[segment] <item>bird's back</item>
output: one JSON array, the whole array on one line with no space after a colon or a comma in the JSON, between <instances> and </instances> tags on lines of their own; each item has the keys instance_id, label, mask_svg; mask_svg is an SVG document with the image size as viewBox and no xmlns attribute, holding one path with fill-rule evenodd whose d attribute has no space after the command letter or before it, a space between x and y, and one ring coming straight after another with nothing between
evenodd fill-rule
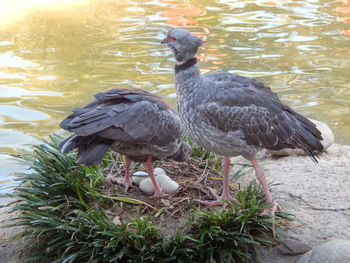
<instances>
[{"instance_id":1,"label":"bird's back","mask_svg":"<svg viewBox=\"0 0 350 263\"><path fill-rule=\"evenodd\" d=\"M113 89L106 92L95 94L95 100L84 107L73 110L73 114L66 118L61 124L61 128L76 133L61 143L60 148L64 153L78 147L78 162L87 164L98 163L103 157L106 151L113 145L113 149L122 153L129 153L132 157L144 159L143 154L146 153L150 154L154 150L156 155L159 151L164 155L171 155L179 146L184 134L178 116L166 102L156 95L141 90Z\"/></svg>"},{"instance_id":2,"label":"bird's back","mask_svg":"<svg viewBox=\"0 0 350 263\"><path fill-rule=\"evenodd\" d=\"M179 108L184 107L181 111L185 118L184 122L190 136L201 145L219 154L228 155L242 155L249 159L253 158L256 152L260 148L274 149L293 148L301 148L315 161L315 152L323 150L321 134L313 123L280 101L277 95L268 87L252 79L227 73L205 73L197 82L197 87L187 87L190 92L186 95L186 88L180 87L184 94L180 94L183 101L179 103Z\"/></svg>"}]
</instances>

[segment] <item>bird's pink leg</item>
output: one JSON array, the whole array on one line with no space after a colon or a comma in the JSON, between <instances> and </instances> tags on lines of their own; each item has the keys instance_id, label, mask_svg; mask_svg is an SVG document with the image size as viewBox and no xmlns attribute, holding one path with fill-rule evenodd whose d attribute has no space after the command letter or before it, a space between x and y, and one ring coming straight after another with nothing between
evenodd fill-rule
<instances>
[{"instance_id":1,"label":"bird's pink leg","mask_svg":"<svg viewBox=\"0 0 350 263\"><path fill-rule=\"evenodd\" d=\"M273 216L276 210L276 209L280 209L280 206L276 203L275 203L273 199L267 183L265 177L263 168L259 166L258 162L254 159L250 161L251 162L255 170L256 174L256 176L261 185L262 185L265 195L266 202L271 203L272 203L275 205L271 208L265 209L262 214L269 214Z\"/></svg>"},{"instance_id":2,"label":"bird's pink leg","mask_svg":"<svg viewBox=\"0 0 350 263\"><path fill-rule=\"evenodd\" d=\"M149 156L145 164L147 172L151 180L154 187L155 192L154 197L165 197L167 196L162 190L159 186L156 180L153 170L152 158L153 157Z\"/></svg>"},{"instance_id":3,"label":"bird's pink leg","mask_svg":"<svg viewBox=\"0 0 350 263\"><path fill-rule=\"evenodd\" d=\"M209 188L210 194L217 200L215 201L211 201L193 200L196 202L204 205L211 206L215 206L222 205L221 199L222 200L226 200L232 202L236 204L239 203L233 198L232 198L229 192L229 175L231 160L230 162L230 157L224 155L222 167L223 173L223 191L221 196L216 195L213 190Z\"/></svg>"},{"instance_id":4,"label":"bird's pink leg","mask_svg":"<svg viewBox=\"0 0 350 263\"><path fill-rule=\"evenodd\" d=\"M117 178L113 179L113 182L124 186L125 188L125 192L127 192L130 187L133 188L133 187L130 175L130 165L131 161L125 156L124 155L125 167L125 178L121 180Z\"/></svg>"}]
</instances>

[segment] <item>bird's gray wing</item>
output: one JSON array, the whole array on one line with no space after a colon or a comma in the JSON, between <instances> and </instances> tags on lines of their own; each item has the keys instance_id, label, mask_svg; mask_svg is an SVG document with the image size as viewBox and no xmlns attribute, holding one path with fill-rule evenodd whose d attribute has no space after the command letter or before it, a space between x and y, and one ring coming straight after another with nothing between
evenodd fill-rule
<instances>
[{"instance_id":1,"label":"bird's gray wing","mask_svg":"<svg viewBox=\"0 0 350 263\"><path fill-rule=\"evenodd\" d=\"M120 107L114 108L108 113L112 117L111 121L112 125L108 128L100 132L99 135L105 138L117 140L123 140L131 142L144 143L148 143L163 146L175 141L180 141L183 137L183 131L179 118L172 110L168 109L163 110L159 109L157 105L149 101L141 101L128 106L121 110ZM121 131L128 136L126 138L121 137L118 131Z\"/></svg>"},{"instance_id":2,"label":"bird's gray wing","mask_svg":"<svg viewBox=\"0 0 350 263\"><path fill-rule=\"evenodd\" d=\"M61 127L75 133L80 136L84 136L97 135L107 139L120 140L128 142L145 143L150 143L162 146L174 140L180 140L183 136L183 131L178 117L168 104L155 95L146 92L142 92L119 89L115 89L104 93L100 93L95 96L96 100L83 108L74 110L72 115L61 123Z\"/></svg>"},{"instance_id":3,"label":"bird's gray wing","mask_svg":"<svg viewBox=\"0 0 350 263\"><path fill-rule=\"evenodd\" d=\"M267 86L262 83L257 81L254 79L234 74L223 72L207 72L209 73L204 73L203 76L209 80L215 82L221 82L232 83L236 85L239 85L246 88L253 87L264 92L270 96L278 99L278 98L277 94L272 91L270 87Z\"/></svg>"},{"instance_id":4,"label":"bird's gray wing","mask_svg":"<svg viewBox=\"0 0 350 263\"><path fill-rule=\"evenodd\" d=\"M266 92L254 89L250 89L243 87L234 87L226 84L215 90L219 91L210 102L203 104L199 106L202 120L208 124L218 129L227 133L240 130L244 133L244 138L249 145L271 149L276 149L303 147L312 148L310 144L315 144L319 145L318 138L320 135L314 124L305 118L295 112L276 98L266 94Z\"/></svg>"}]
</instances>

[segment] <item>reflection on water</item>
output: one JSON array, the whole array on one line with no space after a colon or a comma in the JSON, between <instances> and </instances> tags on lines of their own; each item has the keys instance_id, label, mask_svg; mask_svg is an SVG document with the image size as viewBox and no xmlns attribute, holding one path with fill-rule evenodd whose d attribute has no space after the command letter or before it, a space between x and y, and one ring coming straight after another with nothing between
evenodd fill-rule
<instances>
[{"instance_id":1,"label":"reflection on water","mask_svg":"<svg viewBox=\"0 0 350 263\"><path fill-rule=\"evenodd\" d=\"M12 24L16 22L21 19L26 19L26 16L31 15L30 13L34 11L68 11L86 4L90 2L89 0L73 0L75 1L67 0L37 0L33 1L29 0L2 0L0 6L0 25Z\"/></svg>"},{"instance_id":2,"label":"reflection on water","mask_svg":"<svg viewBox=\"0 0 350 263\"><path fill-rule=\"evenodd\" d=\"M175 91L173 81L174 60L168 49L159 43L171 26L185 27L207 42L198 55L203 71L226 71L256 78L272 87L284 101L307 116L327 122L335 132L337 142L350 144L350 80L349 69L350 5L348 0L330 2L322 0L303 1L275 0L271 1L257 0L240 1L236 0L219 0L215 2L207 0L154 0L150 1L84 0L77 1L59 0L1 0L0 5L0 156L0 181L8 180L8 173L23 168L11 161L9 154L15 154L22 145L37 142L37 137L44 137L53 132L57 132L60 121L70 113L73 108L81 106L90 101L95 93L116 87L141 88L161 95L175 106Z\"/></svg>"}]
</instances>

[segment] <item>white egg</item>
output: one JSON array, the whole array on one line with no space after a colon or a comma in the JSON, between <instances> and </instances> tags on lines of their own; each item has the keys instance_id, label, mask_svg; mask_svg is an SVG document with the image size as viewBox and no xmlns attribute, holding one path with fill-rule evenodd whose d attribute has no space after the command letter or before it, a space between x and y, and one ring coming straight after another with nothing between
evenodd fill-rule
<instances>
[{"instance_id":1,"label":"white egg","mask_svg":"<svg viewBox=\"0 0 350 263\"><path fill-rule=\"evenodd\" d=\"M160 174L156 176L156 179L160 186L161 188L162 186L162 185L168 181L169 181L172 179L168 177L168 176L164 174Z\"/></svg>"},{"instance_id":2,"label":"white egg","mask_svg":"<svg viewBox=\"0 0 350 263\"><path fill-rule=\"evenodd\" d=\"M171 180L164 182L162 186L161 187L164 192L170 194L175 192L179 187L178 183L172 180Z\"/></svg>"},{"instance_id":3,"label":"white egg","mask_svg":"<svg viewBox=\"0 0 350 263\"><path fill-rule=\"evenodd\" d=\"M140 171L135 172L132 176L132 181L137 185L139 185L141 181L147 178L148 178L148 174L146 172Z\"/></svg>"},{"instance_id":4,"label":"white egg","mask_svg":"<svg viewBox=\"0 0 350 263\"><path fill-rule=\"evenodd\" d=\"M142 176L140 177L144 176L148 176L148 174L146 172L142 171L138 171L132 174L134 175L131 176Z\"/></svg>"},{"instance_id":5,"label":"white egg","mask_svg":"<svg viewBox=\"0 0 350 263\"><path fill-rule=\"evenodd\" d=\"M158 167L154 169L154 173L157 177L157 175L162 175L160 174L165 175L166 175L166 172L161 168Z\"/></svg>"},{"instance_id":6,"label":"white egg","mask_svg":"<svg viewBox=\"0 0 350 263\"><path fill-rule=\"evenodd\" d=\"M154 187L150 178L145 178L147 179L142 180L139 185L139 188L144 192L148 194L153 194L155 192Z\"/></svg>"}]
</instances>

